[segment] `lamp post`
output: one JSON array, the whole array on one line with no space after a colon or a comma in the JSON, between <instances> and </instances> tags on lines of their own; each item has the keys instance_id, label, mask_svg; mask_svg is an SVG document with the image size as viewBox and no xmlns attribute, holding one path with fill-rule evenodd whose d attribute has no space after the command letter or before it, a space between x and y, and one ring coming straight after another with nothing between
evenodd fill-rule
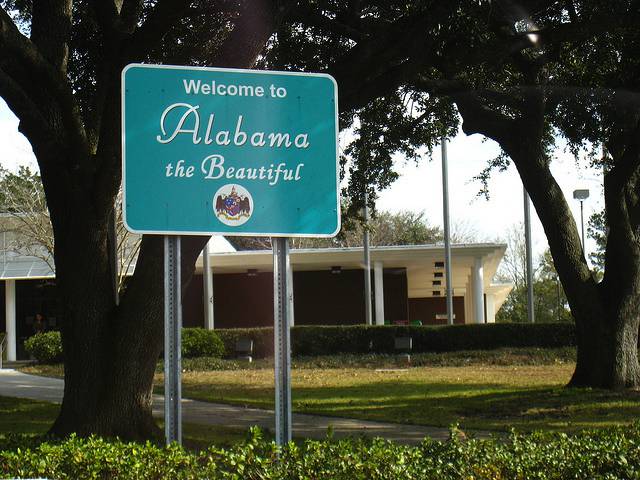
<instances>
[{"instance_id":1,"label":"lamp post","mask_svg":"<svg viewBox=\"0 0 640 480\"><path fill-rule=\"evenodd\" d=\"M577 189L573 191L573 198L580 201L581 229L581 238L583 254L584 254L585 248L584 222L583 207L583 203L589 196L589 189Z\"/></svg>"}]
</instances>

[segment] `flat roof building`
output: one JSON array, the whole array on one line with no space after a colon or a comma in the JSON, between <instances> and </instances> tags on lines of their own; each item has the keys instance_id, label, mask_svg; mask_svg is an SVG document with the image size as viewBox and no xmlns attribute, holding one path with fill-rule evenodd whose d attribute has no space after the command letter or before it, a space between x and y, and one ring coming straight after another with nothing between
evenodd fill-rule
<instances>
[{"instance_id":1,"label":"flat roof building","mask_svg":"<svg viewBox=\"0 0 640 480\"><path fill-rule=\"evenodd\" d=\"M213 298L203 300L203 256L197 260L195 277L188 287L183 300L183 323L185 327L202 327L213 324L215 328L273 326L273 263L271 250L255 251L235 251L223 237L212 237L209 245ZM444 245L411 245L405 246L371 247L372 300L374 324L407 324L438 325L447 323ZM293 249L290 255L293 281L294 321L295 325L318 325L365 324L363 247L347 248ZM40 258L15 254L6 251L0 252L0 331L7 331L7 350L9 359L24 358L22 342L33 333L33 320L36 313L45 314L49 328L57 329L64 320L63 311L55 295L55 274L46 262ZM452 245L452 279L454 323L491 323L512 288L512 284L497 284L492 281L506 250L506 245L494 243ZM213 319L207 319L207 309L202 306L208 301L213 301Z\"/></svg>"}]
</instances>

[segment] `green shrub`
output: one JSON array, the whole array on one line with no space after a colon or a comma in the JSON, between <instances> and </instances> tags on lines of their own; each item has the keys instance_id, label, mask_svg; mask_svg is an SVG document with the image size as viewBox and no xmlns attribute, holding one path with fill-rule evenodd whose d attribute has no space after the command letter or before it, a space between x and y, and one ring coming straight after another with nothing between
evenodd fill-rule
<instances>
[{"instance_id":1,"label":"green shrub","mask_svg":"<svg viewBox=\"0 0 640 480\"><path fill-rule=\"evenodd\" d=\"M261 433L255 428L249 439L228 449L213 446L197 453L189 452L178 446L160 447L149 443L143 444L109 441L94 437L83 439L72 437L63 441L39 443L32 438L11 437L3 440L0 435L0 478L112 479L264 479L408 480L499 479L547 480L554 479L640 479L640 423L632 426L583 432L573 436L551 433L541 433L486 440L462 440L453 431L449 442L426 440L418 446L406 446L379 439L308 440L301 444L290 443L283 449L261 438Z\"/></svg>"},{"instance_id":2,"label":"green shrub","mask_svg":"<svg viewBox=\"0 0 640 480\"><path fill-rule=\"evenodd\" d=\"M186 358L193 357L214 357L221 358L225 353L225 347L220 337L215 331L198 328L186 328L181 331L182 337L182 343L181 350L182 356Z\"/></svg>"},{"instance_id":3,"label":"green shrub","mask_svg":"<svg viewBox=\"0 0 640 480\"><path fill-rule=\"evenodd\" d=\"M40 363L50 364L51 363L58 363L62 361L63 355L62 344L60 332L56 331L48 331L50 332L38 333L26 340L24 345L27 352L32 356Z\"/></svg>"},{"instance_id":4,"label":"green shrub","mask_svg":"<svg viewBox=\"0 0 640 480\"><path fill-rule=\"evenodd\" d=\"M575 346L575 325L565 323L541 323L535 324L503 323L501 324L439 326L372 326L360 325L338 326L294 326L291 330L292 355L318 356L322 355L376 353L395 354L394 337L409 336L413 338L413 353L473 350L491 350L501 348L516 348L527 347L550 348ZM273 355L273 328L244 328L216 330L222 339L228 354L233 354L236 341L240 338L251 338L254 342L254 355L259 358Z\"/></svg>"}]
</instances>

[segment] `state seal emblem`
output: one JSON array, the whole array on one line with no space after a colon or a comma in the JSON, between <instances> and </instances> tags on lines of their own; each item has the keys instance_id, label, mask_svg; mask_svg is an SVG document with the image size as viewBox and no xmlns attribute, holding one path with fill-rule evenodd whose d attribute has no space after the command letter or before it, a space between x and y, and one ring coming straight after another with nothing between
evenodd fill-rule
<instances>
[{"instance_id":1,"label":"state seal emblem","mask_svg":"<svg viewBox=\"0 0 640 480\"><path fill-rule=\"evenodd\" d=\"M253 200L250 194L242 185L227 184L218 189L213 199L214 213L218 219L224 224L230 226L238 226L244 224L251 216L253 212Z\"/></svg>"}]
</instances>

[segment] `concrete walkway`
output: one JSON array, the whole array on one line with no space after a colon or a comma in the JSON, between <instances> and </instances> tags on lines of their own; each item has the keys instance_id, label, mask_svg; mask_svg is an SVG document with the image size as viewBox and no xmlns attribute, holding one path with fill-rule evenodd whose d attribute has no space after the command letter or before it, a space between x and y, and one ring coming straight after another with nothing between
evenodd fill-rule
<instances>
[{"instance_id":1,"label":"concrete walkway","mask_svg":"<svg viewBox=\"0 0 640 480\"><path fill-rule=\"evenodd\" d=\"M304 414L293 414L293 436L305 438L324 438L330 425L336 438L363 435L374 437L382 437L399 443L416 444L426 437L444 441L449 435L448 429L360 420ZM274 430L274 411L251 408L182 399L183 422L210 425L221 425L245 430L254 425ZM14 397L60 403L63 395L63 380L25 374L15 370L5 369L0 371L0 396ZM153 396L153 412L155 417L162 417L164 413L164 398L158 394ZM480 434L480 438L487 434Z\"/></svg>"}]
</instances>

